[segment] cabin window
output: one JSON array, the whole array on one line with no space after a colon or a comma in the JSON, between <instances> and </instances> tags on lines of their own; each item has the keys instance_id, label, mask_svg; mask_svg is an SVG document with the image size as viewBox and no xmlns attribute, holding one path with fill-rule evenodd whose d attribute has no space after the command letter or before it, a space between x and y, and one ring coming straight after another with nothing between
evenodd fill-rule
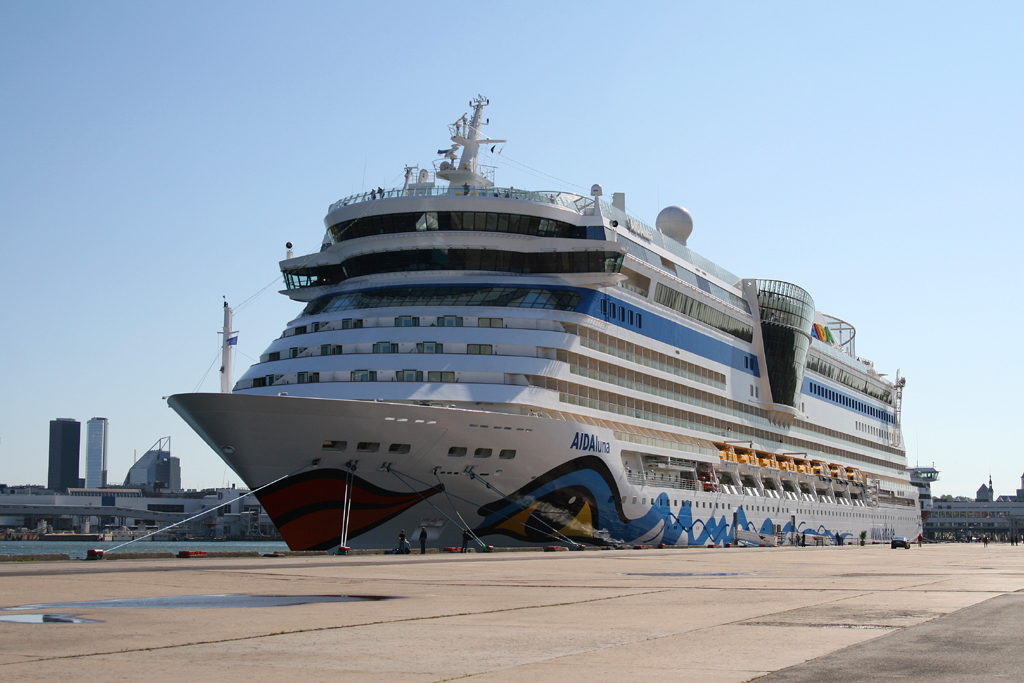
<instances>
[{"instance_id":1,"label":"cabin window","mask_svg":"<svg viewBox=\"0 0 1024 683\"><path fill-rule=\"evenodd\" d=\"M429 371L427 382L455 382L455 376L454 372L446 371Z\"/></svg>"},{"instance_id":2,"label":"cabin window","mask_svg":"<svg viewBox=\"0 0 1024 683\"><path fill-rule=\"evenodd\" d=\"M377 381L377 375L376 371L364 370L355 370L350 372L350 381L356 382Z\"/></svg>"},{"instance_id":3,"label":"cabin window","mask_svg":"<svg viewBox=\"0 0 1024 683\"><path fill-rule=\"evenodd\" d=\"M423 382L423 372L416 370L400 370L396 372L396 381L415 382Z\"/></svg>"}]
</instances>

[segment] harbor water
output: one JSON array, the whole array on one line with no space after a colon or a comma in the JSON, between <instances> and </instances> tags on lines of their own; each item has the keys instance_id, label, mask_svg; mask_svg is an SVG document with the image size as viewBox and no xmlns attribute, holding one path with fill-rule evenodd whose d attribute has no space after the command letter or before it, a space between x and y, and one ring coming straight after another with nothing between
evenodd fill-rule
<instances>
[{"instance_id":1,"label":"harbor water","mask_svg":"<svg viewBox=\"0 0 1024 683\"><path fill-rule=\"evenodd\" d=\"M171 542L140 541L124 546L122 552L141 553L149 552L158 553L177 552L181 550L226 551L257 551L261 553L269 553L288 550L287 544L282 541L193 541ZM123 542L73 541L0 541L0 555L44 554L49 553L66 553L73 559L84 559L89 549L109 549L125 543Z\"/></svg>"}]
</instances>

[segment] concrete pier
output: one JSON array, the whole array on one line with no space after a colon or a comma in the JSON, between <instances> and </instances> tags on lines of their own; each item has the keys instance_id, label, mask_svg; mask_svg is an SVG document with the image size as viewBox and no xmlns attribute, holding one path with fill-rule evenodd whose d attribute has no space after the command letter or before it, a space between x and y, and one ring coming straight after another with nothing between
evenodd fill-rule
<instances>
[{"instance_id":1,"label":"concrete pier","mask_svg":"<svg viewBox=\"0 0 1024 683\"><path fill-rule=\"evenodd\" d=\"M6 563L0 566L0 606L212 594L389 596L396 599L267 607L210 609L102 609L96 606L0 610L0 617L30 613L70 614L102 623L0 623L0 675L5 681L78 680L133 681L399 681L432 682L464 677L483 682L689 680L737 683L763 677L763 681L907 681L1018 680L1024 661L1017 638L1024 606L1024 549L1003 545L948 545L891 551L887 546L759 549L664 549L561 553L133 560L101 562Z\"/></svg>"}]
</instances>

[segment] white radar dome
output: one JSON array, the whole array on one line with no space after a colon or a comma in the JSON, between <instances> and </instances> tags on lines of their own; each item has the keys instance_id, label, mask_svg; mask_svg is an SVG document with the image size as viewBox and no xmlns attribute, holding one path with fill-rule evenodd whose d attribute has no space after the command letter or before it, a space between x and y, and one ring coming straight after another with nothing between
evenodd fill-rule
<instances>
[{"instance_id":1,"label":"white radar dome","mask_svg":"<svg viewBox=\"0 0 1024 683\"><path fill-rule=\"evenodd\" d=\"M685 245L693 229L693 219L690 213L685 208L678 206L668 206L659 213L656 219L656 227L663 234Z\"/></svg>"}]
</instances>

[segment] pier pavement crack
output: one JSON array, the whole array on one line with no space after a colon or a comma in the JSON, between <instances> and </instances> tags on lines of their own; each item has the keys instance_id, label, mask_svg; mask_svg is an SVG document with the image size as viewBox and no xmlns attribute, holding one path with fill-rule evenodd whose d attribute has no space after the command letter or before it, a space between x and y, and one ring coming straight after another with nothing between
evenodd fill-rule
<instances>
[{"instance_id":1,"label":"pier pavement crack","mask_svg":"<svg viewBox=\"0 0 1024 683\"><path fill-rule=\"evenodd\" d=\"M383 620L342 625L290 630L229 638L109 651L75 654L29 659L19 662L0 663L0 667L6 666L91 657L116 655L237 642L288 635L324 632L356 628L471 616L506 613L511 612L569 606L663 593L671 589L643 591L628 594L593 598L588 599L469 612L460 612L387 620Z\"/></svg>"},{"instance_id":2,"label":"pier pavement crack","mask_svg":"<svg viewBox=\"0 0 1024 683\"><path fill-rule=\"evenodd\" d=\"M443 683L447 681L468 678L501 670L513 669L522 666L533 666L541 661L548 663L596 651L625 647L629 647L639 644L655 642L685 634L699 633L731 625L741 625L754 619L763 619L813 607L819 607L840 602L851 597L845 594L842 598L825 600L817 603L775 612L769 612L758 617L747 617L676 632L642 638L626 643L612 644L589 648L576 652L545 658L540 660L498 669L491 669L463 674L458 676L439 679L431 683ZM763 669L752 669L730 668L731 671L762 674ZM861 590L862 596L876 593L881 591L867 591ZM652 594L667 591L651 591ZM645 595L641 593L636 595Z\"/></svg>"}]
</instances>

